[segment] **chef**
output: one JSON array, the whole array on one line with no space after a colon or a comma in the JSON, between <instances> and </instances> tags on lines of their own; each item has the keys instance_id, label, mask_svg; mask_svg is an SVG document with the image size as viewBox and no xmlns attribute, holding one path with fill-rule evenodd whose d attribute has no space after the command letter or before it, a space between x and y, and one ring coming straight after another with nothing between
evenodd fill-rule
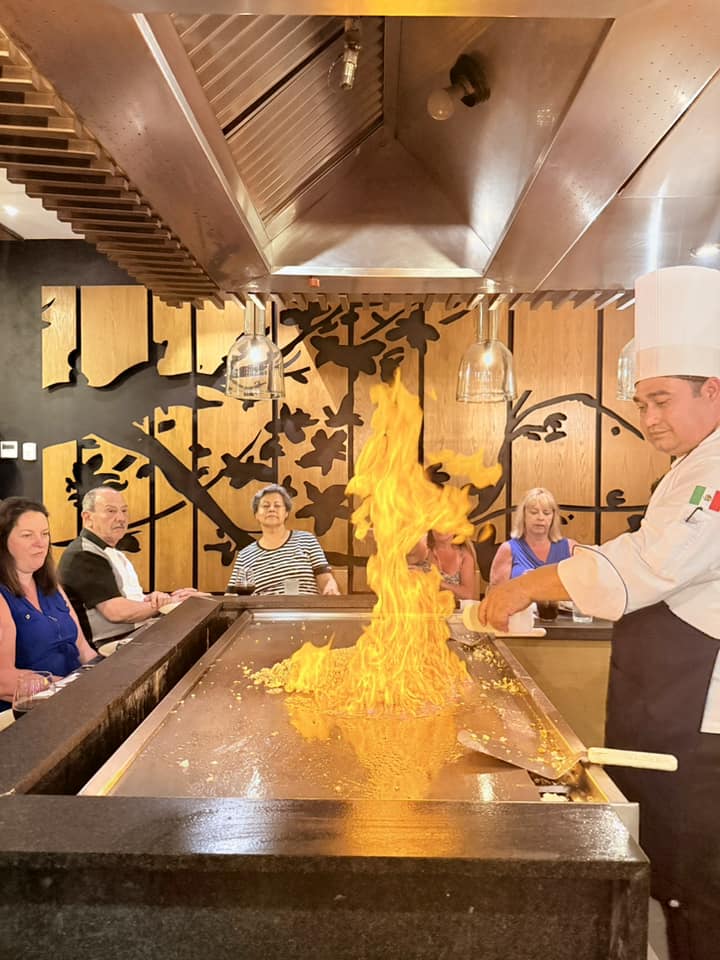
<instances>
[{"instance_id":1,"label":"chef","mask_svg":"<svg viewBox=\"0 0 720 960\"><path fill-rule=\"evenodd\" d=\"M676 754L679 765L676 773L616 769L612 776L628 798L640 803L640 840L652 863L652 894L664 903L672 960L716 960L720 955L720 270L683 266L662 269L638 279L635 290L635 401L645 436L655 448L672 456L672 465L654 492L639 531L622 535L598 548L577 546L570 558L493 588L475 612L478 622L506 630L508 616L535 601L571 599L583 612L615 621L607 708L606 741L608 746Z\"/></svg>"}]
</instances>

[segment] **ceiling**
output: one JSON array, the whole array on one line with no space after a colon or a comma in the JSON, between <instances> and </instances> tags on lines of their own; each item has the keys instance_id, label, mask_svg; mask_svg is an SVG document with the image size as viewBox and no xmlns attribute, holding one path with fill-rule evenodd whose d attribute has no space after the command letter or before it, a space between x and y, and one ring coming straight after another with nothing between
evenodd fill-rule
<instances>
[{"instance_id":1,"label":"ceiling","mask_svg":"<svg viewBox=\"0 0 720 960\"><path fill-rule=\"evenodd\" d=\"M660 266L692 262L691 249L720 240L720 25L715 0L435 0L344 3L331 0L100 0L0 0L0 24L9 38L0 51L0 162L9 179L62 219L61 235L83 236L170 303L252 293L288 299L325 295L472 298L483 292L512 299L622 298L639 274ZM490 88L490 99L471 108L461 104L447 121L432 120L425 107L428 94L450 84L449 70L462 53L481 63ZM342 57L348 28L359 32L361 46L354 86L341 90ZM3 215L0 189L0 218L12 231L31 237Z\"/></svg>"}]
</instances>

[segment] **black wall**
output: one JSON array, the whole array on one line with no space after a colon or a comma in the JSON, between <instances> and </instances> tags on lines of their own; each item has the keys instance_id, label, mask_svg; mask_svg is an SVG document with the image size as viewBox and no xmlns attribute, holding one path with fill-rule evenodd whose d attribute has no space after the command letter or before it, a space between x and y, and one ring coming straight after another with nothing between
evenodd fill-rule
<instances>
[{"instance_id":1,"label":"black wall","mask_svg":"<svg viewBox=\"0 0 720 960\"><path fill-rule=\"evenodd\" d=\"M32 463L19 460L0 460L0 498L12 495L22 495L41 500L41 446L52 441L52 424L54 413L53 392L41 390L42 287L57 285L127 285L135 282L83 240L4 241L0 245L0 348L2 359L0 379L0 439L38 442L38 460ZM66 429L60 439L68 438Z\"/></svg>"}]
</instances>

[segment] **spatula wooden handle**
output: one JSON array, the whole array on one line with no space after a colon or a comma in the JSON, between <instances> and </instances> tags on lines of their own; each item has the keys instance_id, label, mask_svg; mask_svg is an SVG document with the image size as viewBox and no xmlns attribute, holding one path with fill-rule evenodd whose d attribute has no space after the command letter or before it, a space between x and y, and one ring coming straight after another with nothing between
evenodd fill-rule
<instances>
[{"instance_id":1,"label":"spatula wooden handle","mask_svg":"<svg viewBox=\"0 0 720 960\"><path fill-rule=\"evenodd\" d=\"M591 763L630 767L672 772L677 770L678 765L677 758L673 755L660 753L656 753L600 747L592 747L587 749L587 760Z\"/></svg>"}]
</instances>

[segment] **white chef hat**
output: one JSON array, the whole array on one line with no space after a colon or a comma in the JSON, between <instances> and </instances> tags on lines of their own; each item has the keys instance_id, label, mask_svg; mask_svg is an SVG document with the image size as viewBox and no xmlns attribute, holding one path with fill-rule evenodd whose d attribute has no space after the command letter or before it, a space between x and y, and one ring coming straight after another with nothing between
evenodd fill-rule
<instances>
[{"instance_id":1,"label":"white chef hat","mask_svg":"<svg viewBox=\"0 0 720 960\"><path fill-rule=\"evenodd\" d=\"M697 266L677 266L657 270L638 278L635 285L635 382L654 377L677 376L720 377L720 270Z\"/></svg>"}]
</instances>

